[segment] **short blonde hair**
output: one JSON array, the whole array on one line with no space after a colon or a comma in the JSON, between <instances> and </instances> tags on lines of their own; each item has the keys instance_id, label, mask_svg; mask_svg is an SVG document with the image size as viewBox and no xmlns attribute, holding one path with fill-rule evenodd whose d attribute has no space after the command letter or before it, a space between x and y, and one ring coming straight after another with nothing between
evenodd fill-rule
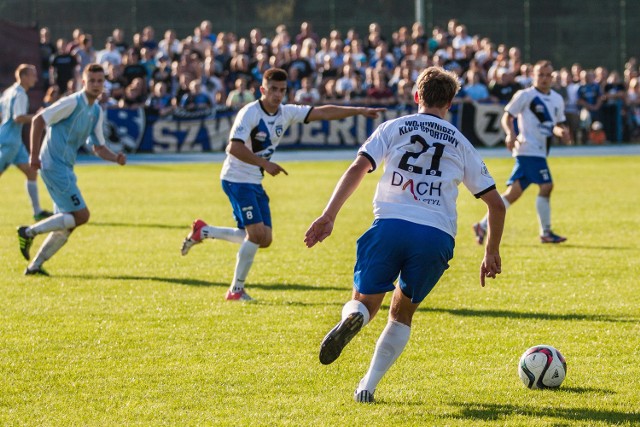
<instances>
[{"instance_id":1,"label":"short blonde hair","mask_svg":"<svg viewBox=\"0 0 640 427\"><path fill-rule=\"evenodd\" d=\"M29 71L34 71L32 72L36 73L36 68L34 65L28 64L21 64L16 68L15 73L15 77L16 81L18 81L22 79Z\"/></svg>"}]
</instances>

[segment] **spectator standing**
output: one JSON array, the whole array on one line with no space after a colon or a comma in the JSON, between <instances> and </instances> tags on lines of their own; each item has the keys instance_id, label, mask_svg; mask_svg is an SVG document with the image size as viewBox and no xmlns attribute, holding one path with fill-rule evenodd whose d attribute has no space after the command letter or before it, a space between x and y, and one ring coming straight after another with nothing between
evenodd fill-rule
<instances>
[{"instance_id":1,"label":"spectator standing","mask_svg":"<svg viewBox=\"0 0 640 427\"><path fill-rule=\"evenodd\" d=\"M102 65L106 68L105 63L119 66L122 62L122 56L116 47L113 37L108 37L105 41L105 47L103 50L96 52L96 62Z\"/></svg>"},{"instance_id":2,"label":"spectator standing","mask_svg":"<svg viewBox=\"0 0 640 427\"><path fill-rule=\"evenodd\" d=\"M56 49L54 45L51 41L50 31L48 27L44 27L39 30L39 40L40 58L41 60L40 65L41 75L40 77L45 90L51 85L50 79L50 70L51 62L56 52Z\"/></svg>"},{"instance_id":3,"label":"spectator standing","mask_svg":"<svg viewBox=\"0 0 640 427\"><path fill-rule=\"evenodd\" d=\"M480 73L476 71L471 71L471 70L467 72L467 79L468 83L464 86L464 90L467 96L472 100L476 102L485 102L490 100L489 90L486 85L482 82Z\"/></svg>"},{"instance_id":4,"label":"spectator standing","mask_svg":"<svg viewBox=\"0 0 640 427\"><path fill-rule=\"evenodd\" d=\"M200 80L192 80L189 84L189 93L183 95L179 104L181 108L190 113L200 113L204 115L207 115L211 113L213 105L209 96L202 91L202 85Z\"/></svg>"},{"instance_id":5,"label":"spectator standing","mask_svg":"<svg viewBox=\"0 0 640 427\"><path fill-rule=\"evenodd\" d=\"M613 71L608 75L604 90L604 100L602 108L602 120L607 140L613 142L621 142L623 134L623 122L622 118L623 108L626 103L626 89L618 71Z\"/></svg>"},{"instance_id":6,"label":"spectator standing","mask_svg":"<svg viewBox=\"0 0 640 427\"><path fill-rule=\"evenodd\" d=\"M491 98L494 102L505 105L510 101L516 92L522 88L519 84L514 81L513 73L508 68L501 68L496 71L496 78L490 82L489 90Z\"/></svg>"},{"instance_id":7,"label":"spectator standing","mask_svg":"<svg viewBox=\"0 0 640 427\"><path fill-rule=\"evenodd\" d=\"M147 113L163 117L169 115L173 110L173 99L167 90L167 84L162 81L158 81L153 86L153 91L144 103Z\"/></svg>"},{"instance_id":8,"label":"spectator standing","mask_svg":"<svg viewBox=\"0 0 640 427\"><path fill-rule=\"evenodd\" d=\"M235 80L235 88L229 92L227 97L226 104L227 107L233 109L238 110L251 102L255 101L255 97L252 91L248 89L247 83L247 79L240 77Z\"/></svg>"},{"instance_id":9,"label":"spectator standing","mask_svg":"<svg viewBox=\"0 0 640 427\"><path fill-rule=\"evenodd\" d=\"M79 46L71 52L74 55L76 55L80 69L84 69L88 64L96 62L96 53L92 43L93 37L89 34L82 34L79 38Z\"/></svg>"},{"instance_id":10,"label":"spectator standing","mask_svg":"<svg viewBox=\"0 0 640 427\"><path fill-rule=\"evenodd\" d=\"M120 52L121 56L125 55L129 47L129 46L125 39L124 31L120 28L115 28L112 32L112 37L114 41L117 50Z\"/></svg>"},{"instance_id":11,"label":"spectator standing","mask_svg":"<svg viewBox=\"0 0 640 427\"><path fill-rule=\"evenodd\" d=\"M295 92L294 101L297 104L311 105L315 105L319 103L320 99L320 95L319 91L315 88L313 84L313 80L309 77L302 78L302 87Z\"/></svg>"},{"instance_id":12,"label":"spectator standing","mask_svg":"<svg viewBox=\"0 0 640 427\"><path fill-rule=\"evenodd\" d=\"M181 45L177 38L175 30L171 29L167 29L164 34L164 38L158 43L158 57L166 56L172 60L175 60L179 58L181 51Z\"/></svg>"},{"instance_id":13,"label":"spectator standing","mask_svg":"<svg viewBox=\"0 0 640 427\"><path fill-rule=\"evenodd\" d=\"M582 140L587 140L586 135L592 123L596 121L601 121L601 108L603 100L601 87L595 80L595 74L593 70L582 70L580 74L581 83L578 89L578 106L586 112L586 115L581 112L582 131L585 136Z\"/></svg>"},{"instance_id":14,"label":"spectator standing","mask_svg":"<svg viewBox=\"0 0 640 427\"><path fill-rule=\"evenodd\" d=\"M578 104L578 93L580 85L579 76L579 68L581 68L579 64L572 64L571 71L561 74L562 83L566 88L565 111L565 115L567 120L567 124L571 135L571 140L574 144L579 145L583 142L580 130L580 107Z\"/></svg>"},{"instance_id":15,"label":"spectator standing","mask_svg":"<svg viewBox=\"0 0 640 427\"><path fill-rule=\"evenodd\" d=\"M51 84L55 84L62 89L61 90L66 91L68 87L69 81L75 82L78 75L79 66L76 56L65 51L65 44L64 39L58 39L56 43L57 52L52 59L50 73Z\"/></svg>"}]
</instances>

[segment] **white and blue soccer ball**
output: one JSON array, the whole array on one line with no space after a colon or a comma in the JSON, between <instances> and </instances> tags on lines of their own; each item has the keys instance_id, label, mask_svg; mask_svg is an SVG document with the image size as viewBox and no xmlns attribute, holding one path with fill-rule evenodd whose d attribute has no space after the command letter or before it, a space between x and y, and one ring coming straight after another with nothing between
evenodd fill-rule
<instances>
[{"instance_id":1,"label":"white and blue soccer ball","mask_svg":"<svg viewBox=\"0 0 640 427\"><path fill-rule=\"evenodd\" d=\"M537 345L526 350L520 359L518 366L518 374L524 385L531 389L537 389L558 388L566 377L567 367L565 359L557 349L548 345Z\"/></svg>"}]
</instances>

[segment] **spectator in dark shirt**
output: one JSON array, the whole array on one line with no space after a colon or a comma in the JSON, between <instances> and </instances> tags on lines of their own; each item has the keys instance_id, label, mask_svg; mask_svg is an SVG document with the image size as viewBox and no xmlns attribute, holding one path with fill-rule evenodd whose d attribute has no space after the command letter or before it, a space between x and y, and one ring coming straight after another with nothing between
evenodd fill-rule
<instances>
[{"instance_id":1,"label":"spectator in dark shirt","mask_svg":"<svg viewBox=\"0 0 640 427\"><path fill-rule=\"evenodd\" d=\"M58 39L56 45L57 49L57 53L55 54L51 63L50 76L50 83L55 84L64 91L66 91L70 80L75 80L78 76L79 73L77 60L75 56L65 51L64 43L64 39Z\"/></svg>"},{"instance_id":2,"label":"spectator in dark shirt","mask_svg":"<svg viewBox=\"0 0 640 427\"><path fill-rule=\"evenodd\" d=\"M45 27L42 27L39 32L40 37L39 44L41 63L40 69L41 71L41 80L43 83L45 90L50 84L50 70L51 62L56 52L56 48L51 41L49 28Z\"/></svg>"},{"instance_id":3,"label":"spectator in dark shirt","mask_svg":"<svg viewBox=\"0 0 640 427\"><path fill-rule=\"evenodd\" d=\"M189 113L199 112L205 114L209 114L213 106L209 97L201 91L202 86L200 80L194 80L189 83L189 93L182 96L179 106Z\"/></svg>"},{"instance_id":4,"label":"spectator in dark shirt","mask_svg":"<svg viewBox=\"0 0 640 427\"><path fill-rule=\"evenodd\" d=\"M514 77L513 72L506 68L499 68L495 74L495 79L490 82L489 87L490 96L492 101L501 104L506 105L518 90L522 89L522 87L514 81Z\"/></svg>"},{"instance_id":5,"label":"spectator in dark shirt","mask_svg":"<svg viewBox=\"0 0 640 427\"><path fill-rule=\"evenodd\" d=\"M147 69L140 63L140 59L139 52L134 49L135 48L130 48L127 52L123 59L123 64L124 66L122 75L127 83L127 87L134 79L139 78L147 79Z\"/></svg>"},{"instance_id":6,"label":"spectator in dark shirt","mask_svg":"<svg viewBox=\"0 0 640 427\"><path fill-rule=\"evenodd\" d=\"M146 88L146 83L144 78L139 77L134 79L125 89L123 98L119 102L119 108L138 108L144 106L147 97Z\"/></svg>"},{"instance_id":7,"label":"spectator in dark shirt","mask_svg":"<svg viewBox=\"0 0 640 427\"><path fill-rule=\"evenodd\" d=\"M147 113L160 116L161 117L168 115L173 111L173 100L171 96L167 91L167 84L161 81L157 81L153 87L153 91L145 103Z\"/></svg>"}]
</instances>

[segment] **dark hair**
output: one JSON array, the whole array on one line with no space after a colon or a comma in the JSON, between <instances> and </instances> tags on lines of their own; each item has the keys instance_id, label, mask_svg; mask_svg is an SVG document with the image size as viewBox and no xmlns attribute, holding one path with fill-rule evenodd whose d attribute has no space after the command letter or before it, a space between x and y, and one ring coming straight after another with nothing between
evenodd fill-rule
<instances>
[{"instance_id":1,"label":"dark hair","mask_svg":"<svg viewBox=\"0 0 640 427\"><path fill-rule=\"evenodd\" d=\"M263 79L265 81L286 81L288 80L288 76L287 72L283 69L279 68L271 68L264 72Z\"/></svg>"},{"instance_id":2,"label":"dark hair","mask_svg":"<svg viewBox=\"0 0 640 427\"><path fill-rule=\"evenodd\" d=\"M537 62L536 62L533 68L535 69L537 67L538 69L547 67L551 67L553 68L551 61L547 60L541 60Z\"/></svg>"},{"instance_id":3,"label":"dark hair","mask_svg":"<svg viewBox=\"0 0 640 427\"><path fill-rule=\"evenodd\" d=\"M460 88L458 79L455 73L443 69L439 67L429 67L422 72L418 79L417 84L420 104L429 107L441 108L447 106L453 99Z\"/></svg>"},{"instance_id":4,"label":"dark hair","mask_svg":"<svg viewBox=\"0 0 640 427\"><path fill-rule=\"evenodd\" d=\"M96 63L90 63L84 68L83 73L84 74L92 73L96 72L105 73L104 69L100 64Z\"/></svg>"}]
</instances>

